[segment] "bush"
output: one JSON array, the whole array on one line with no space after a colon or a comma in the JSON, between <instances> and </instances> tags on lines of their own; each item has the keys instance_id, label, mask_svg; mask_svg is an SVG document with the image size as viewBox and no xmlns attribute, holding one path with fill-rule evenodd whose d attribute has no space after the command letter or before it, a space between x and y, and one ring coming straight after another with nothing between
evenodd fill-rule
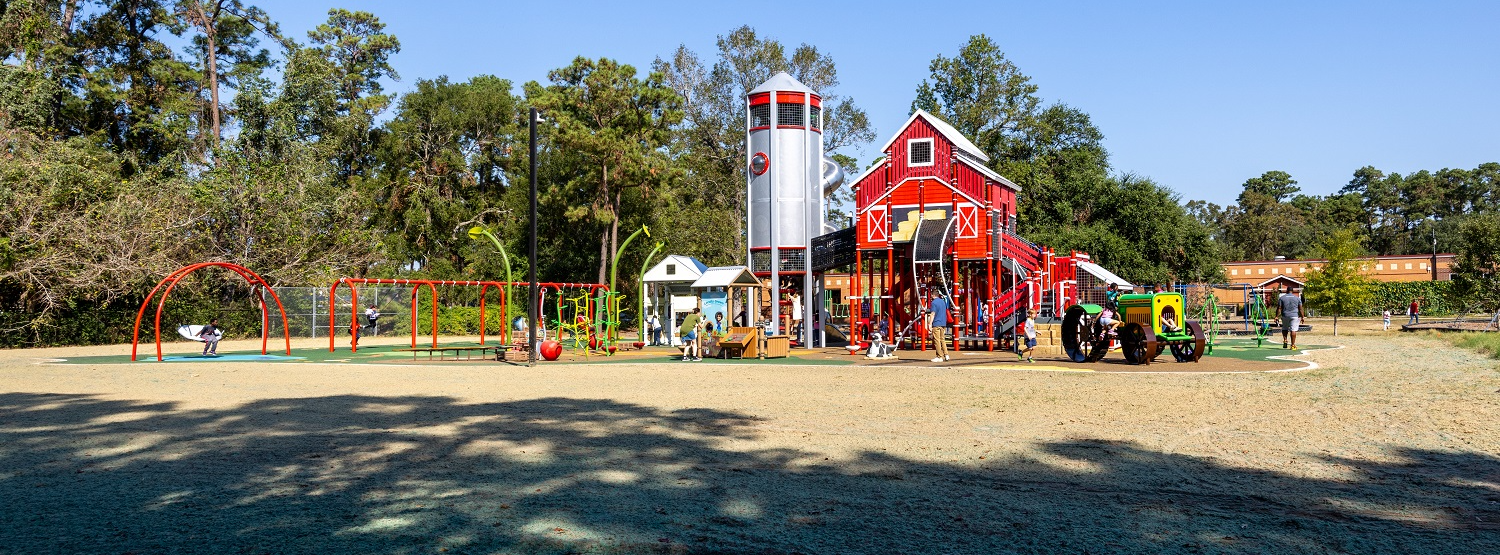
<instances>
[{"instance_id":1,"label":"bush","mask_svg":"<svg viewBox=\"0 0 1500 555\"><path fill-rule=\"evenodd\" d=\"M1421 308L1422 316L1452 314L1458 310L1450 304L1449 292L1452 283L1448 281L1415 281L1413 282L1381 282L1377 284L1369 304L1360 315L1365 316L1379 315L1383 309L1390 309L1394 315L1406 315L1406 309L1413 299L1424 298Z\"/></svg>"},{"instance_id":2,"label":"bush","mask_svg":"<svg viewBox=\"0 0 1500 555\"><path fill-rule=\"evenodd\" d=\"M1500 333L1449 333L1443 336L1458 347L1474 350L1482 354L1486 354L1495 359L1500 359Z\"/></svg>"}]
</instances>

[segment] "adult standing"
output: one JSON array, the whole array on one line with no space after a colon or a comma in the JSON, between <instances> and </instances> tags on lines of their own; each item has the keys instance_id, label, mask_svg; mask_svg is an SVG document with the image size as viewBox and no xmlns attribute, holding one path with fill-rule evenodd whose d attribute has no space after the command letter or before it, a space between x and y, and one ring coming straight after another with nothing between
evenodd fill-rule
<instances>
[{"instance_id":1,"label":"adult standing","mask_svg":"<svg viewBox=\"0 0 1500 555\"><path fill-rule=\"evenodd\" d=\"M701 355L698 348L698 329L701 317L699 308L694 308L692 312L684 317L683 321L678 331L684 347L682 361L694 360L701 360Z\"/></svg>"},{"instance_id":2,"label":"adult standing","mask_svg":"<svg viewBox=\"0 0 1500 555\"><path fill-rule=\"evenodd\" d=\"M1418 324L1420 311L1419 301L1417 299L1413 299L1408 308L1408 312L1409 320L1408 325Z\"/></svg>"},{"instance_id":3,"label":"adult standing","mask_svg":"<svg viewBox=\"0 0 1500 555\"><path fill-rule=\"evenodd\" d=\"M1296 349L1297 331L1300 326L1302 318L1306 316L1305 309L1299 288L1292 288L1289 292L1281 295L1278 300L1278 313L1282 324L1283 348ZM1287 341L1290 334L1290 347Z\"/></svg>"},{"instance_id":4,"label":"adult standing","mask_svg":"<svg viewBox=\"0 0 1500 555\"><path fill-rule=\"evenodd\" d=\"M949 313L951 309L951 305L941 292L935 292L929 305L926 317L937 355L931 362L944 362L950 360L947 343L947 328L950 324L949 319Z\"/></svg>"},{"instance_id":5,"label":"adult standing","mask_svg":"<svg viewBox=\"0 0 1500 555\"><path fill-rule=\"evenodd\" d=\"M649 335L648 339L653 347L661 344L661 335L662 325L658 312L652 312L647 321L647 328Z\"/></svg>"}]
</instances>

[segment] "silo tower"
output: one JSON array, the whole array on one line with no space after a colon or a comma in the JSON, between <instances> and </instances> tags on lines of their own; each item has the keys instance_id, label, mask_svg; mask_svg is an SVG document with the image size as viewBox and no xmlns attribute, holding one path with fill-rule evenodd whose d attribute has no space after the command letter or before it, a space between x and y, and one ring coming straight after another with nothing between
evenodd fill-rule
<instances>
[{"instance_id":1,"label":"silo tower","mask_svg":"<svg viewBox=\"0 0 1500 555\"><path fill-rule=\"evenodd\" d=\"M773 307L782 301L784 294L797 293L802 297L803 345L809 344L813 320L822 310L815 311L816 289L815 277L808 267L813 237L823 232L823 165L824 155L822 102L819 94L782 71L747 94L747 221L749 265L758 277L771 277ZM785 333L775 315L781 311L774 308L770 334Z\"/></svg>"}]
</instances>

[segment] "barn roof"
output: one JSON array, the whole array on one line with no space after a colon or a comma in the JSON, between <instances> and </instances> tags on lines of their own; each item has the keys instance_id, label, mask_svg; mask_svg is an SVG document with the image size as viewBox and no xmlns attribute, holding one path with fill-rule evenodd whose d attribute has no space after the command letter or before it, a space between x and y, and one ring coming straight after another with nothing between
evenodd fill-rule
<instances>
[{"instance_id":1,"label":"barn roof","mask_svg":"<svg viewBox=\"0 0 1500 555\"><path fill-rule=\"evenodd\" d=\"M643 281L656 283L669 282L692 282L701 277L708 267L702 262L693 257L682 255L669 255L646 272L643 277ZM666 269L671 265L673 273L669 274Z\"/></svg>"},{"instance_id":2,"label":"barn roof","mask_svg":"<svg viewBox=\"0 0 1500 555\"><path fill-rule=\"evenodd\" d=\"M1020 186L1014 183L981 163L960 156L959 161L965 165L978 171L979 173L992 180L1000 183L1018 192L1021 190Z\"/></svg>"},{"instance_id":3,"label":"barn roof","mask_svg":"<svg viewBox=\"0 0 1500 555\"><path fill-rule=\"evenodd\" d=\"M749 94L756 94L764 92L779 91L804 92L804 93L819 94L808 87L785 72L779 72L766 81L749 92Z\"/></svg>"},{"instance_id":4,"label":"barn roof","mask_svg":"<svg viewBox=\"0 0 1500 555\"><path fill-rule=\"evenodd\" d=\"M880 149L886 152L900 136L917 118L921 117L931 125L947 140L962 152L978 159L982 162L989 162L989 157L978 147L955 128L946 122L923 110L918 109L910 117L906 123L899 127L897 133L890 138Z\"/></svg>"}]
</instances>

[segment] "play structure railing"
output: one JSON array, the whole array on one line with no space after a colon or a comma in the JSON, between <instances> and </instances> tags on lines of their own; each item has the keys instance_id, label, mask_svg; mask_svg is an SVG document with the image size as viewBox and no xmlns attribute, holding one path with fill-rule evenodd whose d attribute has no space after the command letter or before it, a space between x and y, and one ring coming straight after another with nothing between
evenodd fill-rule
<instances>
[{"instance_id":1,"label":"play structure railing","mask_svg":"<svg viewBox=\"0 0 1500 555\"><path fill-rule=\"evenodd\" d=\"M501 311L504 315L509 300L505 292L507 287L530 287L530 282L399 279L371 278L341 278L334 282L329 291L329 299L335 298L340 285L345 285L351 292L351 310L350 331L356 339L351 342L351 351L357 351L359 327L357 323L359 308L357 285L396 285L411 286L411 347L415 348L418 331L417 320L419 291L425 285L430 293L431 317L431 347L438 347L438 286L480 286L480 309L479 344L485 344L485 294L490 287L501 288ZM586 289L592 293L609 288L604 284L586 283L540 282L538 288L553 288L560 292L564 289ZM329 303L329 326L331 331L336 321L336 304ZM336 334L329 332L329 352L335 351ZM506 340L506 332L502 332L502 341Z\"/></svg>"},{"instance_id":2,"label":"play structure railing","mask_svg":"<svg viewBox=\"0 0 1500 555\"><path fill-rule=\"evenodd\" d=\"M227 262L205 262L179 268L161 280L144 299L136 317L133 332L131 361L136 360L141 322L148 306L159 291L162 293L158 301L154 319L154 329L157 361L163 360L162 354L160 326L162 314L168 297L177 284L188 275L200 269L212 267L220 267L232 271L265 294L269 294L276 304L280 312L286 352L290 356L290 338L287 328L286 312L278 296L268 283L259 275L245 267ZM262 314L262 355L267 354L270 321L267 307L262 296L258 301Z\"/></svg>"}]
</instances>

